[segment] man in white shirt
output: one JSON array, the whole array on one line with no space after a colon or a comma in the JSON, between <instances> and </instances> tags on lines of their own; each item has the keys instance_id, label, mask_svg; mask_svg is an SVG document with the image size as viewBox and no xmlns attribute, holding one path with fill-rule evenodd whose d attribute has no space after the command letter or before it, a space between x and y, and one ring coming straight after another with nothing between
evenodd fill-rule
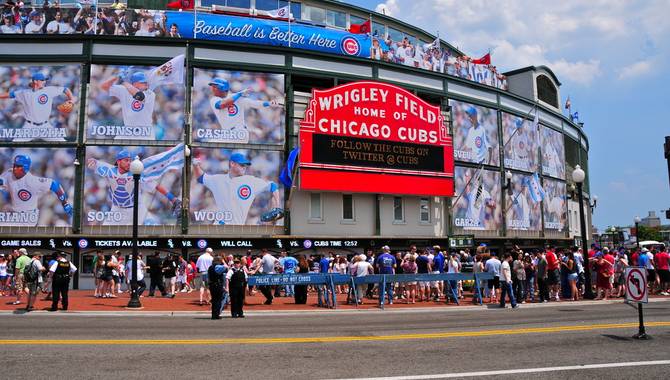
<instances>
[{"instance_id":1,"label":"man in white shirt","mask_svg":"<svg viewBox=\"0 0 670 380\"><path fill-rule=\"evenodd\" d=\"M358 261L354 264L353 268L355 271L355 277L363 277L374 273L374 269L371 263L358 257ZM366 290L367 284L362 283L357 285L357 291L356 295L358 304L362 304L362 300Z\"/></svg>"},{"instance_id":2,"label":"man in white shirt","mask_svg":"<svg viewBox=\"0 0 670 380\"><path fill-rule=\"evenodd\" d=\"M208 304L210 303L211 295L208 286L208 272L209 268L212 264L213 260L213 256L212 255L213 251L211 248L207 248L203 254L199 256L196 263L196 267L199 277L200 281L199 288L199 304L202 305L206 302ZM208 300L204 301L203 297L206 291L207 293L207 299Z\"/></svg>"},{"instance_id":3,"label":"man in white shirt","mask_svg":"<svg viewBox=\"0 0 670 380\"><path fill-rule=\"evenodd\" d=\"M266 249L262 249L261 253L262 255L261 266L262 264L262 271L264 275L276 273L275 268L279 260L275 257ZM273 300L274 287L265 285L259 287L266 300L264 303L266 305L271 305Z\"/></svg>"},{"instance_id":4,"label":"man in white shirt","mask_svg":"<svg viewBox=\"0 0 670 380\"><path fill-rule=\"evenodd\" d=\"M39 11L32 11L30 14L31 21L26 25L24 32L26 34L42 34L44 29L45 21Z\"/></svg>"},{"instance_id":5,"label":"man in white shirt","mask_svg":"<svg viewBox=\"0 0 670 380\"><path fill-rule=\"evenodd\" d=\"M60 10L55 13L54 20L50 21L47 25L46 30L47 34L70 34L74 32L74 30L70 24L64 21L62 16L62 12Z\"/></svg>"},{"instance_id":6,"label":"man in white shirt","mask_svg":"<svg viewBox=\"0 0 670 380\"><path fill-rule=\"evenodd\" d=\"M137 290L138 298L141 297L146 288L146 283L144 279L145 275L145 270L146 264L143 262L141 253L138 253L137 262ZM131 257L126 264L126 278L129 284L132 284L133 277L132 276L132 265L133 261Z\"/></svg>"},{"instance_id":7,"label":"man in white shirt","mask_svg":"<svg viewBox=\"0 0 670 380\"><path fill-rule=\"evenodd\" d=\"M26 286L29 290L28 300L27 302L26 311L30 311L34 309L33 305L37 297L41 285L43 281L42 273L46 271L44 267L41 262L42 255L39 253L35 253L32 258L31 262L26 266L26 270L30 267L34 267L37 271L37 275L33 282L29 280L31 279L26 278Z\"/></svg>"},{"instance_id":8,"label":"man in white shirt","mask_svg":"<svg viewBox=\"0 0 670 380\"><path fill-rule=\"evenodd\" d=\"M512 255L509 253L505 253L504 258L501 265L501 273L500 284L501 288L500 305L501 308L505 308L505 297L508 293L512 308L517 308L518 306L515 299L513 290L512 285L513 284L510 263L512 260Z\"/></svg>"}]
</instances>

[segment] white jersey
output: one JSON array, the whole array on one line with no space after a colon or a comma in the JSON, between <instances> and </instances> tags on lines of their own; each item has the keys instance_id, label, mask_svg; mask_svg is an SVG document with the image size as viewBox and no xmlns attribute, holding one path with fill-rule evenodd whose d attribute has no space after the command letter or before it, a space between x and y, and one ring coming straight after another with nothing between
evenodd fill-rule
<instances>
[{"instance_id":1,"label":"white jersey","mask_svg":"<svg viewBox=\"0 0 670 380\"><path fill-rule=\"evenodd\" d=\"M142 101L135 99L125 87L121 85L114 85L110 87L109 95L118 98L121 103L123 120L125 126L142 127L153 126L153 114L155 106L155 101L156 95L152 90L148 89L144 91L145 99Z\"/></svg>"},{"instance_id":2,"label":"white jersey","mask_svg":"<svg viewBox=\"0 0 670 380\"><path fill-rule=\"evenodd\" d=\"M0 175L0 185L9 193L11 206L12 210L16 212L23 212L36 210L40 196L47 192L49 192L53 182L53 180L49 178L35 176L31 173L27 173L21 179L16 179L13 174L11 168Z\"/></svg>"},{"instance_id":3,"label":"white jersey","mask_svg":"<svg viewBox=\"0 0 670 380\"><path fill-rule=\"evenodd\" d=\"M232 130L235 129L247 129L245 117L248 108L259 108L263 106L263 102L243 97L241 97L235 101L226 108L222 109L217 109L216 104L225 100L224 98L218 97L212 97L210 100L210 107L217 119L218 123L222 129Z\"/></svg>"},{"instance_id":4,"label":"white jersey","mask_svg":"<svg viewBox=\"0 0 670 380\"><path fill-rule=\"evenodd\" d=\"M32 21L26 25L24 31L25 34L38 34L42 33L42 29L44 25L44 21L41 22L43 23L38 24L33 21Z\"/></svg>"},{"instance_id":5,"label":"white jersey","mask_svg":"<svg viewBox=\"0 0 670 380\"><path fill-rule=\"evenodd\" d=\"M526 196L522 193L516 198L516 202L513 206L513 215L514 221L511 227L512 229L523 230L528 230L530 227L530 207L527 200Z\"/></svg>"},{"instance_id":6,"label":"white jersey","mask_svg":"<svg viewBox=\"0 0 670 380\"><path fill-rule=\"evenodd\" d=\"M231 177L227 174L219 174L213 175L203 174L202 178L202 182L212 193L218 210L223 212L226 220L220 221L226 224L241 225L245 224L249 210L255 198L260 192L271 191L274 183L250 175L246 175L235 177Z\"/></svg>"},{"instance_id":7,"label":"white jersey","mask_svg":"<svg viewBox=\"0 0 670 380\"><path fill-rule=\"evenodd\" d=\"M468 202L468 206L466 216L474 225L476 222L478 228L484 228L485 214L484 210L486 205L492 198L490 194L486 189L482 188L479 198L477 198L477 188L473 188L471 192L465 195L465 198Z\"/></svg>"},{"instance_id":8,"label":"white jersey","mask_svg":"<svg viewBox=\"0 0 670 380\"><path fill-rule=\"evenodd\" d=\"M560 160L557 151L550 142L545 145L544 158L543 167L544 165L544 172L549 175L555 177L559 177L559 172Z\"/></svg>"},{"instance_id":9,"label":"white jersey","mask_svg":"<svg viewBox=\"0 0 670 380\"><path fill-rule=\"evenodd\" d=\"M120 173L118 167L109 164L101 161L95 160L96 166L94 169L95 173L106 179L109 189L108 197L111 201L113 206L121 208L133 208L134 184L132 173L128 172ZM140 182L140 192L144 190L143 182ZM142 202L142 197L140 197L140 205Z\"/></svg>"},{"instance_id":10,"label":"white jersey","mask_svg":"<svg viewBox=\"0 0 670 380\"><path fill-rule=\"evenodd\" d=\"M485 128L479 124L477 127L471 127L468 132L466 139L466 147L472 151L474 155L475 162L481 163L487 159L488 153L488 148L491 147L487 137Z\"/></svg>"},{"instance_id":11,"label":"white jersey","mask_svg":"<svg viewBox=\"0 0 670 380\"><path fill-rule=\"evenodd\" d=\"M14 99L22 105L22 110L25 120L29 123L36 125L46 124L52 111L53 100L57 96L65 93L65 88L60 86L47 86L39 90L27 89L23 89L10 92L10 98Z\"/></svg>"},{"instance_id":12,"label":"white jersey","mask_svg":"<svg viewBox=\"0 0 670 380\"><path fill-rule=\"evenodd\" d=\"M47 25L46 29L47 33L70 34L74 32L74 30L70 25L70 24L63 22L59 22L55 20L51 21Z\"/></svg>"},{"instance_id":13,"label":"white jersey","mask_svg":"<svg viewBox=\"0 0 670 380\"><path fill-rule=\"evenodd\" d=\"M564 204L560 196L553 196L549 202L547 209L549 214L547 219L552 222L560 222L561 215L563 214L565 209Z\"/></svg>"}]
</instances>

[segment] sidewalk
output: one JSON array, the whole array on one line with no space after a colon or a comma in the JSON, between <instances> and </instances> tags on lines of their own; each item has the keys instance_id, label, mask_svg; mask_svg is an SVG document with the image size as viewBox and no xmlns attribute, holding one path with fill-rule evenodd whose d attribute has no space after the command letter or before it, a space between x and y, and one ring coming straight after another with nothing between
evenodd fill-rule
<instances>
[{"instance_id":1,"label":"sidewalk","mask_svg":"<svg viewBox=\"0 0 670 380\"><path fill-rule=\"evenodd\" d=\"M128 293L118 294L118 298L103 299L93 297L93 290L74 290L69 292L69 311L86 312L119 313L137 311L136 309L126 309L129 298ZM142 296L141 301L143 308L139 311L146 312L199 312L206 313L211 310L209 305L199 305L199 297L197 291L190 293L178 293L175 298L153 297ZM293 297L284 297L274 298L273 305L264 305L265 298L259 293L246 297L245 306L245 311L258 312L324 311L329 309L317 307L317 297L316 293L309 293L306 305L295 305ZM469 306L480 306L472 304L472 295L465 292L465 299L461 300L459 307L451 303L446 305L443 300L438 302L430 301L407 305L404 300L395 300L393 305L385 305L385 309L399 310L452 308L457 309ZM364 298L362 306L346 305L346 295L337 295L337 310L379 310L378 300ZM0 312L24 311L27 297L23 296L21 305L12 305L15 297L4 296L0 298ZM612 298L608 301L586 301L572 302L568 301L552 302L545 304L534 304L528 303L521 306L533 306L587 304L623 302L623 298ZM40 294L35 306L35 311L46 310L51 307L51 301L44 301L45 294ZM652 296L649 302L670 300L670 297ZM484 308L490 305L485 303Z\"/></svg>"}]
</instances>

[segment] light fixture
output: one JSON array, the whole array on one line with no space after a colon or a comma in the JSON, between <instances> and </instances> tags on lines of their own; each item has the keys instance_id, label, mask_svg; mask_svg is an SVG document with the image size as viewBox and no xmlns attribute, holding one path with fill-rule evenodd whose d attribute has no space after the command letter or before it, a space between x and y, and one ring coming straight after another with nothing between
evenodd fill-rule
<instances>
[{"instance_id":1,"label":"light fixture","mask_svg":"<svg viewBox=\"0 0 670 380\"><path fill-rule=\"evenodd\" d=\"M636 224L641 222L641 218L639 216L635 216L634 221Z\"/></svg>"},{"instance_id":2,"label":"light fixture","mask_svg":"<svg viewBox=\"0 0 670 380\"><path fill-rule=\"evenodd\" d=\"M584 182L585 178L585 174L584 170L581 169L580 165L576 165L574 170L572 173L572 178L575 183L580 184Z\"/></svg>"},{"instance_id":3,"label":"light fixture","mask_svg":"<svg viewBox=\"0 0 670 380\"><path fill-rule=\"evenodd\" d=\"M134 175L139 175L142 173L144 169L144 165L137 155L134 160L131 162L130 167L130 172Z\"/></svg>"},{"instance_id":4,"label":"light fixture","mask_svg":"<svg viewBox=\"0 0 670 380\"><path fill-rule=\"evenodd\" d=\"M73 161L73 165L78 166L80 166L80 163L78 159L76 159Z\"/></svg>"},{"instance_id":5,"label":"light fixture","mask_svg":"<svg viewBox=\"0 0 670 380\"><path fill-rule=\"evenodd\" d=\"M185 145L184 148L184 156L186 157L190 157L191 153L191 150L189 146L187 145Z\"/></svg>"},{"instance_id":6,"label":"light fixture","mask_svg":"<svg viewBox=\"0 0 670 380\"><path fill-rule=\"evenodd\" d=\"M503 186L503 190L507 190L507 194L510 196L514 195L513 194L511 183L513 176L513 175L509 170L505 172L505 185Z\"/></svg>"}]
</instances>

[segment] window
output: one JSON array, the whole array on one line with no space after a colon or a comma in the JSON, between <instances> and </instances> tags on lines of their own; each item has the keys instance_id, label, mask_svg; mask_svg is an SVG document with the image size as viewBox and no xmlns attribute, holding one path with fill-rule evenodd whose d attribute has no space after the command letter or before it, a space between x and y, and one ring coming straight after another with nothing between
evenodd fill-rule
<instances>
[{"instance_id":1,"label":"window","mask_svg":"<svg viewBox=\"0 0 670 380\"><path fill-rule=\"evenodd\" d=\"M310 193L310 199L309 220L323 220L322 209L321 193Z\"/></svg>"},{"instance_id":2,"label":"window","mask_svg":"<svg viewBox=\"0 0 670 380\"><path fill-rule=\"evenodd\" d=\"M342 218L343 220L352 221L354 220L354 208L353 195L351 194L342 194Z\"/></svg>"},{"instance_id":3,"label":"window","mask_svg":"<svg viewBox=\"0 0 670 380\"><path fill-rule=\"evenodd\" d=\"M304 11L303 18L311 21L317 23L326 24L326 13L325 9L312 6L305 6Z\"/></svg>"},{"instance_id":4,"label":"window","mask_svg":"<svg viewBox=\"0 0 670 380\"><path fill-rule=\"evenodd\" d=\"M350 25L357 24L361 24L369 20L369 19L353 15L350 15Z\"/></svg>"},{"instance_id":5,"label":"window","mask_svg":"<svg viewBox=\"0 0 670 380\"><path fill-rule=\"evenodd\" d=\"M402 40L405 35L400 31L396 29L388 27L388 37L394 42L398 42L402 41Z\"/></svg>"},{"instance_id":6,"label":"window","mask_svg":"<svg viewBox=\"0 0 670 380\"><path fill-rule=\"evenodd\" d=\"M393 200L393 208L394 222L403 222L405 221L404 216L403 201L402 197L394 197Z\"/></svg>"},{"instance_id":7,"label":"window","mask_svg":"<svg viewBox=\"0 0 670 380\"><path fill-rule=\"evenodd\" d=\"M331 10L327 10L326 15L326 21L327 25L342 28L347 28L346 17L346 13L338 11Z\"/></svg>"},{"instance_id":8,"label":"window","mask_svg":"<svg viewBox=\"0 0 670 380\"><path fill-rule=\"evenodd\" d=\"M419 207L419 221L423 223L429 223L430 221L430 202L429 198L420 198Z\"/></svg>"},{"instance_id":9,"label":"window","mask_svg":"<svg viewBox=\"0 0 670 380\"><path fill-rule=\"evenodd\" d=\"M206 7L210 7L213 5L218 5L231 7L246 8L251 8L251 0L201 0L201 6Z\"/></svg>"},{"instance_id":10,"label":"window","mask_svg":"<svg viewBox=\"0 0 670 380\"><path fill-rule=\"evenodd\" d=\"M383 38L386 36L385 25L373 21L371 24L371 28L372 34L373 36L377 36Z\"/></svg>"},{"instance_id":11,"label":"window","mask_svg":"<svg viewBox=\"0 0 670 380\"><path fill-rule=\"evenodd\" d=\"M538 75L536 79L536 85L537 89L538 99L559 109L557 90L551 79L544 75Z\"/></svg>"}]
</instances>

